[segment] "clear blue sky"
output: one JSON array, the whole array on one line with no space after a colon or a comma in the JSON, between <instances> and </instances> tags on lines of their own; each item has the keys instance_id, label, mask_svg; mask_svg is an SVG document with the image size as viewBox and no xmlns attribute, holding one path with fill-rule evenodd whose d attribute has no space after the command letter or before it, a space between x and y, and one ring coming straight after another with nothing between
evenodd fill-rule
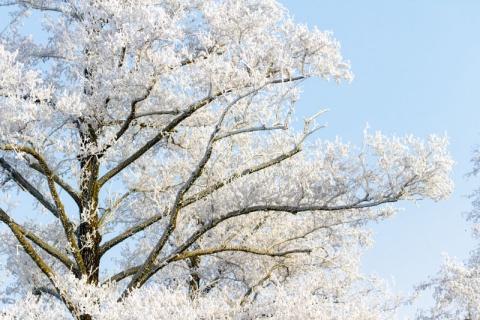
<instances>
[{"instance_id":1,"label":"clear blue sky","mask_svg":"<svg viewBox=\"0 0 480 320\"><path fill-rule=\"evenodd\" d=\"M315 109L331 108L324 118L330 125L319 134L320 138L330 138L337 135L358 144L367 121L372 128L390 134L426 137L432 133L450 136L450 153L457 163L452 176L456 189L449 200L441 202L420 202L418 206L410 205L393 220L372 226L376 231L374 248L364 257L364 272L375 272L384 278L395 279L393 290L411 292L413 284L425 280L439 270L443 251L464 260L475 246L468 226L460 214L471 209L470 200L465 198L475 186L480 186L480 179L467 179L463 176L472 170L471 158L473 146L480 143L480 91L479 87L480 61L480 1L446 1L442 0L402 1L377 0L373 1L343 0L279 0L298 21L325 30L332 30L336 39L341 43L343 56L351 61L355 78L351 85L315 82L307 84L301 102L302 112L313 113ZM403 309L399 316L413 316L417 307L426 307L431 301L428 295L419 299L414 307Z\"/></svg>"},{"instance_id":2,"label":"clear blue sky","mask_svg":"<svg viewBox=\"0 0 480 320\"><path fill-rule=\"evenodd\" d=\"M480 179L468 181L463 176L472 169L470 159L474 145L480 142L480 95L478 76L480 72L480 1L408 0L404 1L382 0L369 1L347 0L280 0L297 21L332 31L341 44L343 56L351 61L355 79L351 84L338 85L319 81L306 82L298 116L313 114L320 109L332 109L323 118L329 125L318 133L317 138L330 139L337 135L348 141L359 144L363 130L368 122L373 130L380 130L385 133L401 135L410 134L425 138L432 133L450 136L451 153L457 164L454 170L455 192L449 200L437 203L421 201L418 206L410 205L393 220L374 225L376 245L364 258L364 272L375 272L382 277L395 280L394 291L411 292L413 284L426 279L440 268L442 251L464 260L474 245L468 225L464 221L460 213L471 209L470 200L464 198L480 183ZM414 307L403 309L399 316L413 316L416 308L432 302L423 296ZM5 9L0 8L0 27L7 18Z\"/></svg>"}]
</instances>

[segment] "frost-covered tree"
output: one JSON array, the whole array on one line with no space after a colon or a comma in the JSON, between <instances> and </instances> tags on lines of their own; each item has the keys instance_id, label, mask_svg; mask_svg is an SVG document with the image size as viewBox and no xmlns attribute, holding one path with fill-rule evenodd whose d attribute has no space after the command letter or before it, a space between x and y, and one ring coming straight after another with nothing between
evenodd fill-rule
<instances>
[{"instance_id":1,"label":"frost-covered tree","mask_svg":"<svg viewBox=\"0 0 480 320\"><path fill-rule=\"evenodd\" d=\"M274 0L122 0L0 0L0 5L11 10L11 20L0 41L0 182L3 199L0 205L0 252L9 276L0 290L4 303L27 296L29 308L16 307L17 312L56 312L62 309L78 319L96 318L108 310L109 317L138 309L170 313L164 302L196 303L197 307L177 309L203 311L201 301L218 301L212 308L231 308L231 318L246 312L252 317L272 315L288 301L300 312L343 318L348 314L375 318L395 310L396 298L389 299L382 285L358 273L359 257L371 241L366 223L393 216L398 210L389 204L400 200L443 199L452 191L448 174L453 164L446 150L447 139L433 136L426 142L412 137L398 138L365 132L362 146L356 147L341 141L316 141L309 138L320 126L315 122L321 111L304 120L303 130L293 125L292 117L302 81L311 77L351 81L350 64L343 60L332 34L293 23L285 9ZM33 10L45 13L43 29L48 39L42 42L23 35L21 25ZM163 302L156 304L151 298L152 294Z\"/></svg>"},{"instance_id":2,"label":"frost-covered tree","mask_svg":"<svg viewBox=\"0 0 480 320\"><path fill-rule=\"evenodd\" d=\"M446 256L440 270L436 276L419 285L417 289L419 292L429 289L433 289L433 297L435 301L435 305L428 309L423 310L419 310L419 319L480 319L480 245L471 252L468 260L462 262L450 257ZM465 214L466 220L472 223L472 233L475 239L480 240L480 188L475 190L471 196L473 209ZM480 177L480 147L476 148L472 160L474 167L473 171L469 174L472 177Z\"/></svg>"}]
</instances>

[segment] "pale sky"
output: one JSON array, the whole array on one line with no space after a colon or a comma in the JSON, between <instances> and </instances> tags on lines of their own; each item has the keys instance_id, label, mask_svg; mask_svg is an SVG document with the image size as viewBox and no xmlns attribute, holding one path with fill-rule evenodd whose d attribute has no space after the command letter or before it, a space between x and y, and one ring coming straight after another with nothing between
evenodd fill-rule
<instances>
[{"instance_id":1,"label":"pale sky","mask_svg":"<svg viewBox=\"0 0 480 320\"><path fill-rule=\"evenodd\" d=\"M318 80L307 81L297 116L312 115L322 109L332 109L320 119L329 124L315 136L321 139L331 139L338 135L345 140L360 145L363 130L368 123L372 130L400 136L407 134L425 138L432 133L449 136L451 155L457 163L452 178L455 183L455 191L449 200L441 202L423 201L417 205L401 204L407 208L391 221L372 225L375 231L375 246L364 258L364 273L376 272L380 276L389 280L393 291L411 292L414 284L427 279L439 270L443 252L461 259L467 258L475 243L471 237L468 225L460 214L471 209L470 200L464 197L480 184L480 179L467 179L463 176L472 170L471 158L473 147L480 142L479 110L480 92L477 79L480 72L480 1L412 0L408 1L378 0L373 1L343 0L279 0L295 17L296 22L306 23L312 27L316 25L320 30L332 30L336 39L341 42L343 56L351 62L355 78L351 84L343 83L339 85ZM403 309L398 316L412 316L418 307L427 307L431 300L426 293L413 307ZM0 7L0 28L7 17L5 10Z\"/></svg>"}]
</instances>

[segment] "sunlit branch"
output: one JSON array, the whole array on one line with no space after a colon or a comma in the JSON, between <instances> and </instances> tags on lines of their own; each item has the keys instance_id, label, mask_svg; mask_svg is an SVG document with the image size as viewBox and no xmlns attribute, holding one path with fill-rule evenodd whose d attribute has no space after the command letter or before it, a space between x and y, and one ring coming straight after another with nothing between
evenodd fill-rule
<instances>
[{"instance_id":1,"label":"sunlit branch","mask_svg":"<svg viewBox=\"0 0 480 320\"><path fill-rule=\"evenodd\" d=\"M162 131L140 148L133 154L124 160L111 170L99 179L99 187L101 187L108 181L136 160L142 156L165 137L176 128L178 124L179 124L189 117L196 111L212 102L217 98L232 92L234 89L229 89L209 95L201 100L194 103L185 108L185 110L178 116L171 121ZM252 91L256 91L269 85L274 84L293 82L307 78L304 76L298 76L300 77L278 79L269 81L258 87ZM250 92L246 95L252 94ZM248 86L244 87L248 89Z\"/></svg>"},{"instance_id":2,"label":"sunlit branch","mask_svg":"<svg viewBox=\"0 0 480 320\"><path fill-rule=\"evenodd\" d=\"M27 253L37 266L42 272L49 280L55 288L60 294L65 305L72 311L73 307L61 293L61 291L57 285L55 281L55 275L51 269L47 265L27 240L21 231L17 228L17 224L9 217L4 210L0 208L0 219L5 222L15 236L25 252Z\"/></svg>"},{"instance_id":3,"label":"sunlit branch","mask_svg":"<svg viewBox=\"0 0 480 320\"><path fill-rule=\"evenodd\" d=\"M176 227L177 218L181 208L180 204L181 204L184 194L188 191L196 180L200 177L212 154L216 135L220 131L221 125L226 115L234 105L246 97L257 94L265 85L263 85L235 98L224 110L220 116L216 126L211 134L203 156L200 160L188 179L182 187L178 191L170 213L170 220L160 239L138 272L131 281L124 292L126 295L131 289L142 285L146 280L145 275L153 264Z\"/></svg>"},{"instance_id":4,"label":"sunlit branch","mask_svg":"<svg viewBox=\"0 0 480 320\"><path fill-rule=\"evenodd\" d=\"M236 173L231 176L223 181L218 182L206 189L182 201L182 206L185 207L199 200L237 179L255 172L257 172L277 164L283 161L292 157L298 153L302 150L302 144L307 137L321 127L316 127L311 130L309 127L312 120L319 116L319 115L325 111L318 113L309 119L305 119L305 125L304 132L300 140L293 149L285 153L278 156L271 160L250 168L244 170L240 173ZM284 128L283 126L279 126L280 129Z\"/></svg>"},{"instance_id":5,"label":"sunlit branch","mask_svg":"<svg viewBox=\"0 0 480 320\"><path fill-rule=\"evenodd\" d=\"M246 128L233 131L218 135L214 140L215 141L221 140L225 138L245 133L248 133L262 131L285 130L288 129L283 125L279 125L271 126L262 125L262 126Z\"/></svg>"},{"instance_id":6,"label":"sunlit branch","mask_svg":"<svg viewBox=\"0 0 480 320\"><path fill-rule=\"evenodd\" d=\"M54 106L55 105L51 100L38 98L39 97L33 97L29 94L21 95L11 95L4 93L0 93L0 97L5 98L23 99L36 104L40 104L44 103L50 106ZM1 90L4 88L0 87L0 91Z\"/></svg>"},{"instance_id":7,"label":"sunlit branch","mask_svg":"<svg viewBox=\"0 0 480 320\"><path fill-rule=\"evenodd\" d=\"M303 249L296 249L284 251L274 252L276 251L258 249L256 248L244 246L223 246L214 248L202 249L184 252L183 254L179 254L168 260L169 263L172 262L205 255L210 255L223 252L240 252L247 253L255 255L267 256L272 257L283 257L292 254L309 254L314 250L309 248ZM110 278L107 282L117 282L122 280L129 276L136 274L141 268L141 266L135 266L121 272L117 274Z\"/></svg>"},{"instance_id":8,"label":"sunlit branch","mask_svg":"<svg viewBox=\"0 0 480 320\"><path fill-rule=\"evenodd\" d=\"M22 226L14 222L12 218L10 221L2 219L5 217L0 216L0 221L6 223L10 223L16 228L27 238L44 250L48 254L59 261L75 273L77 273L77 269L74 263L64 254L44 241L38 236L29 230Z\"/></svg>"},{"instance_id":9,"label":"sunlit branch","mask_svg":"<svg viewBox=\"0 0 480 320\"><path fill-rule=\"evenodd\" d=\"M50 191L52 197L59 214L59 217L66 235L68 239L77 263L82 273L86 274L85 266L75 239L71 222L69 221L65 211L64 206L59 196L55 186L55 182L53 176L53 172L51 171L43 157L35 151L29 148L23 146L11 145L0 145L0 150L12 151L19 152L24 152L30 155L36 159L40 164L45 173Z\"/></svg>"},{"instance_id":10,"label":"sunlit branch","mask_svg":"<svg viewBox=\"0 0 480 320\"><path fill-rule=\"evenodd\" d=\"M102 255L114 246L117 245L130 237L143 230L167 216L168 210L166 210L161 213L155 215L151 217L139 224L123 232L117 236L106 242L100 247L100 255ZM137 189L135 188L127 192L118 199L109 208L105 210L100 220L99 224L100 228L104 222L106 217L127 198L132 194L138 192L146 193L147 192L155 192L159 190L153 189ZM169 189L181 185L179 184L170 186L160 191L165 191Z\"/></svg>"},{"instance_id":11,"label":"sunlit branch","mask_svg":"<svg viewBox=\"0 0 480 320\"><path fill-rule=\"evenodd\" d=\"M133 193L136 191L133 189L127 192L118 199L108 208L104 211L98 223L99 228L100 227L102 226L104 222L106 217L114 210L125 200Z\"/></svg>"},{"instance_id":12,"label":"sunlit branch","mask_svg":"<svg viewBox=\"0 0 480 320\"><path fill-rule=\"evenodd\" d=\"M136 113L139 102L140 103L146 100L150 95L156 83L155 79L150 86L147 89L144 95L138 98L134 99L131 103L131 110L129 115L125 121L124 121L122 126L119 130L115 135L115 137L114 142L118 141L129 128L131 123L136 117ZM104 154L112 145L113 144L108 144L110 145L105 146L102 151L99 152L98 157L99 158L101 158Z\"/></svg>"},{"instance_id":13,"label":"sunlit branch","mask_svg":"<svg viewBox=\"0 0 480 320\"><path fill-rule=\"evenodd\" d=\"M306 76L299 76L295 77L289 78L284 78L276 79L271 81L270 84L275 84L284 83L293 82L306 79L309 78Z\"/></svg>"},{"instance_id":14,"label":"sunlit branch","mask_svg":"<svg viewBox=\"0 0 480 320\"><path fill-rule=\"evenodd\" d=\"M184 208L197 201L202 199L217 190L239 178L262 170L279 163L297 154L301 149L298 144L294 149L271 160L256 166L243 170L241 173L233 175L223 181L216 183L207 189L200 192L182 201L181 207ZM101 246L100 251L102 255L114 246L122 242L132 236L164 218L168 212L163 212L152 217L138 225L126 231L114 238L108 241Z\"/></svg>"},{"instance_id":15,"label":"sunlit branch","mask_svg":"<svg viewBox=\"0 0 480 320\"><path fill-rule=\"evenodd\" d=\"M205 197L233 181L245 176L262 170L277 164L283 161L292 157L301 151L301 145L297 145L295 148L290 151L261 164L244 170L240 173L236 173L232 175L223 181L218 182L206 189L182 201L182 207L185 207Z\"/></svg>"},{"instance_id":16,"label":"sunlit branch","mask_svg":"<svg viewBox=\"0 0 480 320\"><path fill-rule=\"evenodd\" d=\"M188 258L206 255L218 253L223 252L239 252L250 253L256 255L268 256L273 257L282 257L290 254L307 253L311 253L313 249L296 249L285 251L277 252L269 250L264 250L251 247L243 246L224 246L218 247L205 249L201 249L190 251L185 252L174 257L171 261L176 261L183 260Z\"/></svg>"},{"instance_id":17,"label":"sunlit branch","mask_svg":"<svg viewBox=\"0 0 480 320\"><path fill-rule=\"evenodd\" d=\"M37 4L32 1L29 1L23 0L18 2L28 6L30 8L41 11L49 11L56 12L60 13L67 14L67 12L61 8L57 7L51 7ZM13 5L19 4L17 3L13 3Z\"/></svg>"},{"instance_id":18,"label":"sunlit branch","mask_svg":"<svg viewBox=\"0 0 480 320\"><path fill-rule=\"evenodd\" d=\"M127 53L127 44L124 44L122 47L120 57L120 59L118 64L118 68L122 68L124 64L126 55Z\"/></svg>"},{"instance_id":19,"label":"sunlit branch","mask_svg":"<svg viewBox=\"0 0 480 320\"><path fill-rule=\"evenodd\" d=\"M105 254L108 250L122 242L132 236L142 231L156 222L167 216L168 210L162 213L154 216L141 223L130 229L123 232L119 235L100 246L100 255Z\"/></svg>"},{"instance_id":20,"label":"sunlit branch","mask_svg":"<svg viewBox=\"0 0 480 320\"><path fill-rule=\"evenodd\" d=\"M81 201L75 189L72 187L64 180L57 175L54 174L53 177L55 183L59 185L62 189L66 191L79 207L81 207ZM30 163L30 167L34 169L40 173L44 175L46 175L45 171L43 170L41 166L35 163L31 164Z\"/></svg>"},{"instance_id":21,"label":"sunlit branch","mask_svg":"<svg viewBox=\"0 0 480 320\"><path fill-rule=\"evenodd\" d=\"M180 67L182 67L190 65L195 63L195 62L208 59L212 54L218 55L219 56L224 54L224 51L222 51L218 50L222 48L225 46L219 46L217 45L213 47L206 50L201 50L206 54L202 55L198 55L192 58L183 59L180 63ZM175 68L171 68L172 70Z\"/></svg>"},{"instance_id":22,"label":"sunlit branch","mask_svg":"<svg viewBox=\"0 0 480 320\"><path fill-rule=\"evenodd\" d=\"M220 223L231 219L235 217L246 215L255 212L287 212L293 214L310 211L336 211L368 208L378 206L382 204L398 201L403 193L401 192L395 196L374 201L368 201L364 203L358 201L352 204L347 205L329 206L310 206L266 205L261 205L248 207L230 212L205 224L180 246L160 262L154 265L146 275L144 281L148 280L153 275L164 267L178 255L182 253L187 249L204 234L215 227Z\"/></svg>"},{"instance_id":23,"label":"sunlit branch","mask_svg":"<svg viewBox=\"0 0 480 320\"><path fill-rule=\"evenodd\" d=\"M10 176L22 189L26 191L30 194L36 199L48 210L55 216L58 218L61 216L57 208L45 198L43 194L42 194L32 185L17 171L8 163L4 159L0 157L0 166L8 172Z\"/></svg>"},{"instance_id":24,"label":"sunlit branch","mask_svg":"<svg viewBox=\"0 0 480 320\"><path fill-rule=\"evenodd\" d=\"M138 114L134 117L134 120L141 119L139 118L151 116L172 115L177 115L181 113L181 111L177 110L168 110L164 111L155 111ZM150 122L146 122L132 121L131 126L138 126L142 128L160 128L160 125L155 123L155 121ZM105 126L115 126L122 125L128 120L110 120L112 121L103 122L102 125Z\"/></svg>"},{"instance_id":25,"label":"sunlit branch","mask_svg":"<svg viewBox=\"0 0 480 320\"><path fill-rule=\"evenodd\" d=\"M153 111L141 113L136 114L135 119L138 119L143 117L159 115L177 115L181 113L179 110L166 110L164 111Z\"/></svg>"},{"instance_id":26,"label":"sunlit branch","mask_svg":"<svg viewBox=\"0 0 480 320\"><path fill-rule=\"evenodd\" d=\"M230 219L241 216L250 214L256 212L286 212L294 214L310 211L338 211L369 208L378 206L382 204L394 202L398 201L403 194L403 189L407 187L413 180L409 180L404 186L396 195L373 201L367 196L358 200L351 204L334 206L323 205L317 206L293 206L271 205L261 205L248 207L241 209L232 211L218 218L212 220L205 224L193 234L180 246L172 252L169 256L164 258L159 262L155 263L145 275L144 282L152 276L184 252L203 235L214 228L219 224ZM139 272L142 266L137 266L124 271L112 277L110 280L118 281ZM355 223L361 221L362 219L347 221L342 221L323 227L325 228L341 224ZM124 292L122 297L128 294Z\"/></svg>"},{"instance_id":27,"label":"sunlit branch","mask_svg":"<svg viewBox=\"0 0 480 320\"><path fill-rule=\"evenodd\" d=\"M226 216L230 216L230 218L238 216L239 210L232 213L234 214L227 215L215 221L209 225L199 230L192 236L186 241L184 245L175 250L168 261L175 261L176 257L186 250L192 244L207 232L215 227L221 222L227 220ZM116 282L120 281L128 277L133 275L139 271L141 267L141 265L132 267L123 271L118 273L105 282L106 283L111 281ZM361 218L352 220L340 221L319 227L311 232L317 231L321 229L327 229L335 226L369 221L372 219L365 218ZM166 259L162 259L163 265L158 263L154 265L154 269L149 273L155 273L166 265ZM269 247L268 251L269 250L283 243L294 240L301 237L293 237L276 243ZM315 247L321 249L325 252L327 257L329 254L325 247L320 246ZM306 236L310 233L306 233L302 236Z\"/></svg>"},{"instance_id":28,"label":"sunlit branch","mask_svg":"<svg viewBox=\"0 0 480 320\"><path fill-rule=\"evenodd\" d=\"M286 265L282 264L278 264L269 270L267 274L255 284L251 286L250 287L246 292L243 297L240 303L241 306L245 305L247 302L248 297L254 292L255 288L257 288L270 279L274 271L281 268L285 268L288 273L288 268ZM255 300L255 296L254 299L252 300Z\"/></svg>"},{"instance_id":29,"label":"sunlit branch","mask_svg":"<svg viewBox=\"0 0 480 320\"><path fill-rule=\"evenodd\" d=\"M142 265L137 265L139 266L132 267L118 273L113 276L103 283L104 284L112 282L118 282L126 278L135 274L140 270L141 266Z\"/></svg>"},{"instance_id":30,"label":"sunlit branch","mask_svg":"<svg viewBox=\"0 0 480 320\"><path fill-rule=\"evenodd\" d=\"M103 186L107 182L136 160L142 156L154 146L171 132L177 125L190 116L197 110L208 104L214 100L218 96L209 96L193 104L186 108L186 110L182 112L182 114L172 120L162 131L140 148L128 158L124 160L111 170L99 179L99 187Z\"/></svg>"},{"instance_id":31,"label":"sunlit branch","mask_svg":"<svg viewBox=\"0 0 480 320\"><path fill-rule=\"evenodd\" d=\"M285 239L284 239L269 246L268 250L270 250L285 243L301 239L305 239L308 236L322 229L333 227L330 225L328 226L322 226L314 228L308 231L303 233L303 234L292 237ZM323 249L326 251L324 247Z\"/></svg>"}]
</instances>

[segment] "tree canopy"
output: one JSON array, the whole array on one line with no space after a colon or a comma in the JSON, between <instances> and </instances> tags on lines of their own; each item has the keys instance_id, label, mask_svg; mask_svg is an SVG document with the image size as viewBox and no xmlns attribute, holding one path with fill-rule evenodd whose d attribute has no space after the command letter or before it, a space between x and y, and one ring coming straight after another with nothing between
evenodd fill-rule
<instances>
[{"instance_id":1,"label":"tree canopy","mask_svg":"<svg viewBox=\"0 0 480 320\"><path fill-rule=\"evenodd\" d=\"M306 314L313 312L335 315L367 315L378 319L394 312L399 299L388 295L378 279L361 276L358 266L361 253L371 242L366 223L392 217L399 209L390 205L400 200L443 199L451 193L452 184L448 177L453 163L447 151L448 139L431 136L427 142L413 137L388 137L365 130L363 144L357 147L341 140L321 141L312 136L321 126L318 122L322 109L304 120L301 130L293 119L302 81L315 76L339 82L353 80L349 63L342 58L339 46L330 33L294 23L282 6L274 0L186 0L138 1L36 0L22 1L0 0L0 5L11 6L12 20L0 39L0 186L5 199L0 206L0 249L9 277L0 288L4 303L25 297L32 307L12 309L16 312L51 312L55 317L100 318L147 308L158 316L191 311L211 318L275 315L275 308L289 303ZM44 12L43 29L49 40L42 42L22 34L20 26L32 11ZM15 206L28 196L33 206ZM215 306L205 310L208 301L217 301Z\"/></svg>"}]
</instances>

